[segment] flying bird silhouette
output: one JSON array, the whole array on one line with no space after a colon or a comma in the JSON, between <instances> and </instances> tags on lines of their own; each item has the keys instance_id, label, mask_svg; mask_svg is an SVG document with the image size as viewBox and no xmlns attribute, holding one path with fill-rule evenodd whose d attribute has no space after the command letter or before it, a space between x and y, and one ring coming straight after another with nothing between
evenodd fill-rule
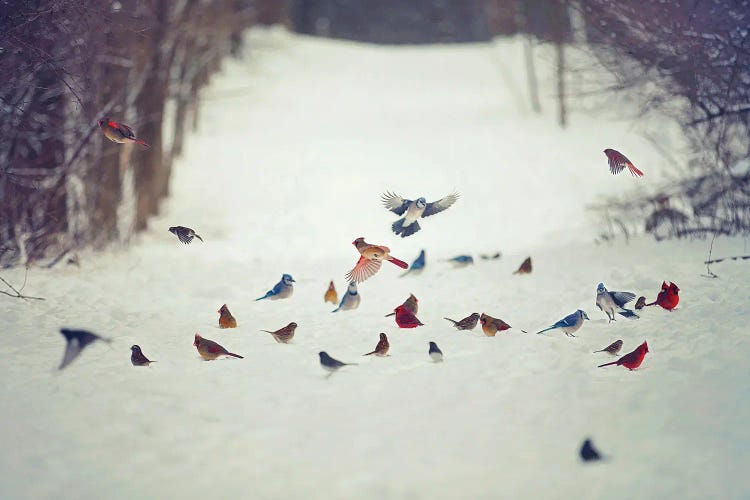
<instances>
[{"instance_id":1,"label":"flying bird silhouette","mask_svg":"<svg viewBox=\"0 0 750 500\"><path fill-rule=\"evenodd\" d=\"M58 369L61 370L70 364L87 346L96 341L102 341L106 343L110 343L111 339L106 338L85 330L75 330L64 328L59 330L66 340L66 346L63 359Z\"/></svg>"},{"instance_id":2,"label":"flying bird silhouette","mask_svg":"<svg viewBox=\"0 0 750 500\"><path fill-rule=\"evenodd\" d=\"M460 196L460 193L453 193L446 196L437 201L428 203L424 197L417 198L416 200L411 200L403 198L391 192L387 192L382 195L381 200L386 208L396 214L403 217L392 224L391 228L395 234L399 235L403 238L410 236L421 229L418 220L444 211L457 201Z\"/></svg>"},{"instance_id":3,"label":"flying bird silhouette","mask_svg":"<svg viewBox=\"0 0 750 500\"><path fill-rule=\"evenodd\" d=\"M358 261L353 269L347 273L346 278L347 280L361 283L378 272L384 260L389 261L395 265L404 269L408 268L408 264L390 255L390 250L388 247L375 245L366 243L363 237L355 239L352 243L361 255Z\"/></svg>"},{"instance_id":4,"label":"flying bird silhouette","mask_svg":"<svg viewBox=\"0 0 750 500\"><path fill-rule=\"evenodd\" d=\"M194 238L198 238L202 242L203 242L202 238L192 229L184 226L172 226L168 230L172 233L178 237L179 241L185 244L190 244Z\"/></svg>"},{"instance_id":5,"label":"flying bird silhouette","mask_svg":"<svg viewBox=\"0 0 750 500\"><path fill-rule=\"evenodd\" d=\"M603 151L607 158L610 170L613 175L619 174L626 166L633 177L643 177L643 172L636 168L629 159L619 152L613 149L608 148Z\"/></svg>"}]
</instances>

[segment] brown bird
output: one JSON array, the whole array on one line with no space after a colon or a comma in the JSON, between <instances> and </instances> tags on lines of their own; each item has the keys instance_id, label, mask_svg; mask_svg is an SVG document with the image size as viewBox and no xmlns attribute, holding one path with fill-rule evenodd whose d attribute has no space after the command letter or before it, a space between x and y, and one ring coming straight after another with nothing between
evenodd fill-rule
<instances>
[{"instance_id":1,"label":"brown bird","mask_svg":"<svg viewBox=\"0 0 750 500\"><path fill-rule=\"evenodd\" d=\"M347 273L346 278L349 281L353 281L360 283L364 281L378 272L384 259L405 270L409 267L407 263L390 255L390 250L388 247L375 245L366 243L363 237L359 237L352 242L355 247L361 256L353 269Z\"/></svg>"},{"instance_id":2,"label":"brown bird","mask_svg":"<svg viewBox=\"0 0 750 500\"><path fill-rule=\"evenodd\" d=\"M106 138L113 142L122 144L130 142L135 143L146 149L151 148L148 144L142 140L137 138L133 130L128 126L124 124L116 122L107 117L98 120L98 124Z\"/></svg>"},{"instance_id":3,"label":"brown bird","mask_svg":"<svg viewBox=\"0 0 750 500\"><path fill-rule=\"evenodd\" d=\"M270 333L278 343L289 343L293 338L295 334L295 330L298 326L295 322L291 322L286 326L276 331L259 330L263 332Z\"/></svg>"},{"instance_id":4,"label":"brown bird","mask_svg":"<svg viewBox=\"0 0 750 500\"><path fill-rule=\"evenodd\" d=\"M203 338L197 332L195 335L194 345L197 349L201 357L205 360L213 360L224 355L230 356L242 359L244 357L237 354L229 352L223 347L217 343L208 339Z\"/></svg>"},{"instance_id":5,"label":"brown bird","mask_svg":"<svg viewBox=\"0 0 750 500\"><path fill-rule=\"evenodd\" d=\"M486 336L494 337L498 331L502 332L511 328L511 326L502 320L497 318L494 318L483 313L482 313L480 317L480 322L482 325L482 329Z\"/></svg>"},{"instance_id":6,"label":"brown bird","mask_svg":"<svg viewBox=\"0 0 750 500\"><path fill-rule=\"evenodd\" d=\"M218 311L220 315L219 320L219 325L221 329L230 328L237 328L237 322L229 310L225 303Z\"/></svg>"},{"instance_id":7,"label":"brown bird","mask_svg":"<svg viewBox=\"0 0 750 500\"><path fill-rule=\"evenodd\" d=\"M446 317L444 319L449 321L453 323L454 327L458 330L471 330L475 328L477 324L480 317L479 313L472 313L471 315L458 321L456 321Z\"/></svg>"},{"instance_id":8,"label":"brown bird","mask_svg":"<svg viewBox=\"0 0 750 500\"><path fill-rule=\"evenodd\" d=\"M530 274L532 271L532 264L531 257L527 257L513 274Z\"/></svg>"},{"instance_id":9,"label":"brown bird","mask_svg":"<svg viewBox=\"0 0 750 500\"><path fill-rule=\"evenodd\" d=\"M329 302L335 305L338 303L338 296L334 284L333 280L331 280L328 288L324 296L324 302Z\"/></svg>"},{"instance_id":10,"label":"brown bird","mask_svg":"<svg viewBox=\"0 0 750 500\"><path fill-rule=\"evenodd\" d=\"M369 353L362 355L367 356L374 354L377 356L384 357L388 355L389 347L389 343L387 337L385 333L380 333L380 339L378 343L375 348L375 350Z\"/></svg>"},{"instance_id":11,"label":"brown bird","mask_svg":"<svg viewBox=\"0 0 750 500\"><path fill-rule=\"evenodd\" d=\"M635 305L635 309L639 310L646 306L646 297L644 296L640 296L637 300Z\"/></svg>"},{"instance_id":12,"label":"brown bird","mask_svg":"<svg viewBox=\"0 0 750 500\"><path fill-rule=\"evenodd\" d=\"M140 346L134 345L130 348L132 353L131 356L131 363L135 366L147 366L156 361L149 360L142 352Z\"/></svg>"},{"instance_id":13,"label":"brown bird","mask_svg":"<svg viewBox=\"0 0 750 500\"><path fill-rule=\"evenodd\" d=\"M413 294L409 294L411 295L406 299L402 305L405 309L415 315L418 314L418 300ZM385 317L393 316L397 313L393 312L386 315Z\"/></svg>"},{"instance_id":14,"label":"brown bird","mask_svg":"<svg viewBox=\"0 0 750 500\"><path fill-rule=\"evenodd\" d=\"M601 350L595 351L592 353L605 352L606 352L612 355L617 355L621 349L623 345L623 341L622 340L618 340Z\"/></svg>"}]
</instances>

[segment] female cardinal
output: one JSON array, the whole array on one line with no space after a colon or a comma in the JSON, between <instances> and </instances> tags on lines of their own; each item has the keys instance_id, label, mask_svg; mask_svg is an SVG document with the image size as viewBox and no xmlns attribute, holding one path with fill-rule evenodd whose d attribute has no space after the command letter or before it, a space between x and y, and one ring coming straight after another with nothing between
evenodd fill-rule
<instances>
[{"instance_id":1,"label":"female cardinal","mask_svg":"<svg viewBox=\"0 0 750 500\"><path fill-rule=\"evenodd\" d=\"M644 306L659 305L667 310L672 310L679 304L679 289L677 285L671 282L667 286L667 282L663 282L661 290L658 295L656 301L655 301Z\"/></svg>"},{"instance_id":2,"label":"female cardinal","mask_svg":"<svg viewBox=\"0 0 750 500\"><path fill-rule=\"evenodd\" d=\"M244 357L227 351L227 350L217 343L208 339L205 339L197 333L195 335L194 345L197 349L201 357L205 360L213 360L222 355L226 355L242 359Z\"/></svg>"},{"instance_id":3,"label":"female cardinal","mask_svg":"<svg viewBox=\"0 0 750 500\"><path fill-rule=\"evenodd\" d=\"M140 139L136 138L134 131L126 125L113 121L109 117L105 117L98 121L98 124L106 138L113 142L123 144L121 143L133 142L138 144L145 149L149 149L150 147L147 143Z\"/></svg>"},{"instance_id":4,"label":"female cardinal","mask_svg":"<svg viewBox=\"0 0 750 500\"><path fill-rule=\"evenodd\" d=\"M395 314L395 320L397 324L400 328L415 328L423 325L412 312L402 305L400 305L394 310Z\"/></svg>"},{"instance_id":5,"label":"female cardinal","mask_svg":"<svg viewBox=\"0 0 750 500\"><path fill-rule=\"evenodd\" d=\"M296 329L298 325L293 321L286 326L276 331L260 330L263 332L270 333L278 343L289 343L293 339Z\"/></svg>"},{"instance_id":6,"label":"female cardinal","mask_svg":"<svg viewBox=\"0 0 750 500\"><path fill-rule=\"evenodd\" d=\"M415 315L418 314L418 300L413 294L409 294L411 295L403 302L402 306ZM395 311L386 315L385 317L389 317L395 315Z\"/></svg>"},{"instance_id":7,"label":"female cardinal","mask_svg":"<svg viewBox=\"0 0 750 500\"><path fill-rule=\"evenodd\" d=\"M640 366L646 355L649 351L647 342L645 341L633 351L613 362L600 365L598 366L601 367L612 365L624 366L630 370L634 370Z\"/></svg>"},{"instance_id":8,"label":"female cardinal","mask_svg":"<svg viewBox=\"0 0 750 500\"><path fill-rule=\"evenodd\" d=\"M380 340L376 346L374 351L367 353L362 356L368 356L374 354L380 357L384 357L388 355L389 347L389 342L385 333L380 333Z\"/></svg>"},{"instance_id":9,"label":"female cardinal","mask_svg":"<svg viewBox=\"0 0 750 500\"><path fill-rule=\"evenodd\" d=\"M236 320L230 312L226 304L225 304L217 311L220 315L219 320L219 325L221 329L230 328L236 328L237 324Z\"/></svg>"},{"instance_id":10,"label":"female cardinal","mask_svg":"<svg viewBox=\"0 0 750 500\"><path fill-rule=\"evenodd\" d=\"M338 303L338 297L333 280L331 280L328 288L324 296L324 302L329 302L335 305Z\"/></svg>"},{"instance_id":11,"label":"female cardinal","mask_svg":"<svg viewBox=\"0 0 750 500\"><path fill-rule=\"evenodd\" d=\"M613 149L608 148L604 150L605 155L607 156L610 170L613 175L619 174L626 166L630 172L634 177L641 177L645 174L638 169L621 153Z\"/></svg>"},{"instance_id":12,"label":"female cardinal","mask_svg":"<svg viewBox=\"0 0 750 500\"><path fill-rule=\"evenodd\" d=\"M482 313L480 317L480 322L482 325L482 329L486 336L494 337L498 331L502 332L511 328L511 326L502 320Z\"/></svg>"},{"instance_id":13,"label":"female cardinal","mask_svg":"<svg viewBox=\"0 0 750 500\"><path fill-rule=\"evenodd\" d=\"M390 249L384 246L373 245L365 242L364 237L356 238L352 243L361 255L361 256L354 268L346 274L346 279L360 283L377 273L381 267L382 261L386 260L403 269L407 269L409 264L389 255Z\"/></svg>"}]
</instances>

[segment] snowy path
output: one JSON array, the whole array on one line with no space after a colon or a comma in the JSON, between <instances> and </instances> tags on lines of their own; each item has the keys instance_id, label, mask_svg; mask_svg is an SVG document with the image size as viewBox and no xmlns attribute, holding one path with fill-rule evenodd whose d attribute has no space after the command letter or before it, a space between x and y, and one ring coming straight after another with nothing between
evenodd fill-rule
<instances>
[{"instance_id":1,"label":"snowy path","mask_svg":"<svg viewBox=\"0 0 750 500\"><path fill-rule=\"evenodd\" d=\"M714 268L721 280L700 278L707 243L637 241L613 248L594 246L582 214L584 202L635 180L609 176L600 145L618 144L657 165L657 154L625 126L576 117L570 130L557 130L551 117L530 116L507 89L485 47L380 48L261 33L245 61L232 63L208 92L202 125L176 169L172 197L163 215L131 249L84 257L81 268L32 269L26 292L48 298L39 304L0 299L6 340L0 346L4 367L0 498L603 498L746 498L750 491L748 476L750 381L748 332L750 264L731 261ZM321 298L330 278L343 293L343 275L357 259L350 242L358 236L390 245L395 256L410 261L425 247L429 265L423 276L400 279L391 265L361 286L362 304L357 311L333 314ZM640 320L611 323L593 306L597 282L653 298L664 278L681 285L681 307L673 313L649 308ZM455 188L464 195L454 207L424 222L422 232L404 241L388 231L394 217L378 205L379 194L389 188L405 196L441 197ZM111 346L93 345L62 374L53 370L62 355L61 326L84 327L115 339ZM609 358L590 353L620 338L627 353L646 338L652 351L639 371L595 368ZM495 338L454 331L442 317L461 317L475 311L503 318L515 328ZM580 307L592 317L575 339L519 333L540 329ZM420 300L421 329L404 332L383 316L413 292ZM191 342L196 330L246 358L201 362ZM287 301L254 303L286 271L297 279L295 295ZM502 260L454 271L439 258L503 250ZM587 435L612 459L606 464L582 466L575 453ZM321 349L344 361L361 363L326 380L316 358ZM165 228L178 223L196 228L207 243L181 246ZM300 324L293 345L280 345L258 329L276 329L291 321ZM128 348L135 342L158 363L144 370L130 366ZM236 331L218 330L216 309L226 302L240 323ZM392 341L390 358L363 358L384 331ZM741 240L719 240L713 255L733 255L746 251ZM534 257L535 273L524 277L510 275L528 253ZM427 341L436 340L447 361L434 366L427 356ZM509 71L518 71L520 50L503 59ZM11 282L23 281L22 269L2 273Z\"/></svg>"}]
</instances>

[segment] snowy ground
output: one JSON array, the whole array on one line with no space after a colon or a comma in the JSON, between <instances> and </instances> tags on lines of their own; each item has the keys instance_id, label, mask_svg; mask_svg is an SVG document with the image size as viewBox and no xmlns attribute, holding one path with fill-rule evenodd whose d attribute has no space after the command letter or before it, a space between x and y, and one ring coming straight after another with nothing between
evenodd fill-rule
<instances>
[{"instance_id":1,"label":"snowy ground","mask_svg":"<svg viewBox=\"0 0 750 500\"><path fill-rule=\"evenodd\" d=\"M570 129L559 130L550 115L532 116L507 82L523 89L521 47L508 41L491 50L482 46L382 48L256 32L246 59L231 64L208 92L201 129L176 167L172 196L163 215L130 249L82 256L82 268L31 269L25 292L48 300L31 303L0 297L5 340L0 346L4 367L0 424L5 430L0 451L0 498L602 498L747 498L750 400L748 322L750 264L740 261L713 266L720 279L701 278L708 243L636 241L596 247L582 207L598 196L659 177L660 156L628 124L575 115ZM331 278L343 293L343 275L357 260L351 241L358 236L389 245L395 256L411 262L421 248L427 249L428 267L422 276L398 279L399 269L389 265L360 287L363 302L357 311L333 314L321 298ZM663 279L676 282L683 292L679 309L673 313L649 307L640 320L608 323L594 305L596 283L654 298ZM436 199L456 188L464 195L453 208L424 221L422 232L402 241L388 231L395 217L378 205L384 190ZM112 345L95 344L62 373L55 370L63 353L61 326L86 328L114 339ZM454 331L442 317L461 317L475 311L502 318L515 328L494 338ZM611 359L591 352L620 338L626 353L647 339L651 351L639 371L595 367ZM580 307L591 317L576 339L520 333L543 328ZM648 174L642 181L609 175L602 149L610 145L626 152ZM413 292L419 298L421 329L400 330L384 315ZM196 331L246 358L202 362L191 343ZM287 271L298 280L294 297L282 302L254 302ZM440 258L502 250L503 259L455 271ZM344 361L361 363L325 379L316 356L321 349ZM611 460L583 466L576 453L587 435ZM183 247L165 228L176 223L196 228L206 241ZM300 325L292 345L277 344L259 329L278 329L292 320ZM216 309L226 302L240 323L236 330L218 330ZM718 240L713 256L749 253L743 240ZM129 347L136 342L157 363L148 368L131 367ZM381 330L391 338L390 358L360 357L374 348ZM432 365L427 355L427 341L435 340L445 353L445 363ZM521 277L510 274L529 253L534 259L534 274ZM2 272L12 284L24 280L21 269ZM498 73L497 54L508 73Z\"/></svg>"}]
</instances>

